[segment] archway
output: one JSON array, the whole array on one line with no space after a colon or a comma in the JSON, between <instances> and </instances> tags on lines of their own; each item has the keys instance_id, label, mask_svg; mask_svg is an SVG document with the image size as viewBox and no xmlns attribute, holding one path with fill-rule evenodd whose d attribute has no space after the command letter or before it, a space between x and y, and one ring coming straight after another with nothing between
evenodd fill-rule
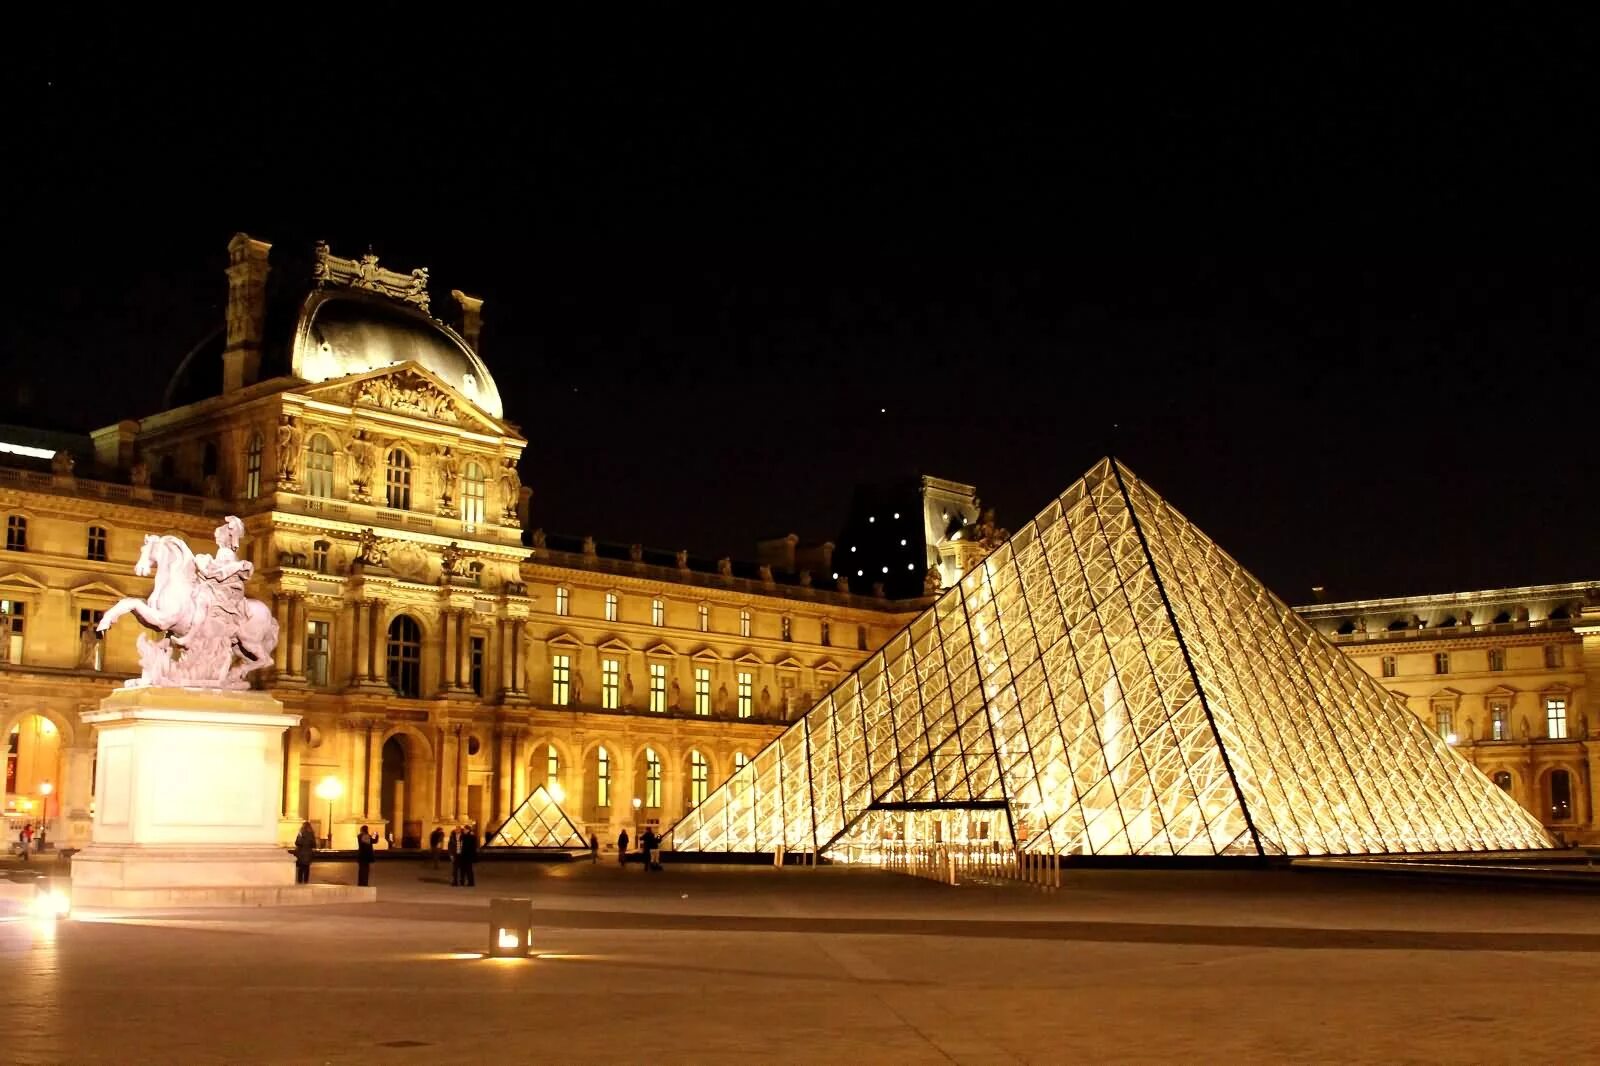
<instances>
[{"instance_id":1,"label":"archway","mask_svg":"<svg viewBox=\"0 0 1600 1066\"><path fill-rule=\"evenodd\" d=\"M52 718L40 713L24 713L5 728L4 738L6 755L4 805L6 841L14 841L24 826L32 826L36 835L43 828L45 841L60 839L61 792L64 776L64 751L70 740Z\"/></svg>"},{"instance_id":2,"label":"archway","mask_svg":"<svg viewBox=\"0 0 1600 1066\"><path fill-rule=\"evenodd\" d=\"M424 828L421 813L411 786L411 761L407 743L402 735L396 734L385 741L381 750L380 813L397 846L405 848L421 848Z\"/></svg>"}]
</instances>

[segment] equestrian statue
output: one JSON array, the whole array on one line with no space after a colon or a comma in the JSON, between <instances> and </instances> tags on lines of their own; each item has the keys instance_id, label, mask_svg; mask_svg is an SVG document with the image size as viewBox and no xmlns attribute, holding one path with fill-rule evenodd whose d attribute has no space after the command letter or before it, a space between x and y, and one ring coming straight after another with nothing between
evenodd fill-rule
<instances>
[{"instance_id":1,"label":"equestrian statue","mask_svg":"<svg viewBox=\"0 0 1600 1066\"><path fill-rule=\"evenodd\" d=\"M122 615L130 613L143 625L161 635L157 640L141 633L137 643L142 675L125 683L126 687L180 687L248 689L247 674L271 664L280 629L267 605L245 595L244 585L253 573L253 563L238 558L237 550L244 531L242 520L230 514L215 531L216 555L193 554L181 537L147 535L134 572L142 578L154 574L154 584L148 598L126 597L105 612L97 627L103 633Z\"/></svg>"}]
</instances>

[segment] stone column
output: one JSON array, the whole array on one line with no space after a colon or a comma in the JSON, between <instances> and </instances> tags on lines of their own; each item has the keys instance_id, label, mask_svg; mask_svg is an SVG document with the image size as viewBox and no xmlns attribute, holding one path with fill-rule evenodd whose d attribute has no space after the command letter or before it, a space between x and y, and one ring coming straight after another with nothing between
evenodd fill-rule
<instances>
[{"instance_id":1,"label":"stone column","mask_svg":"<svg viewBox=\"0 0 1600 1066\"><path fill-rule=\"evenodd\" d=\"M499 678L499 689L502 700L510 689L509 639L507 619L498 617L495 622L494 632L490 642L493 649L494 675Z\"/></svg>"},{"instance_id":2,"label":"stone column","mask_svg":"<svg viewBox=\"0 0 1600 1066\"><path fill-rule=\"evenodd\" d=\"M518 730L515 737L512 755L512 792L514 801L525 799L531 791L527 778L528 750L528 736L524 731Z\"/></svg>"},{"instance_id":3,"label":"stone column","mask_svg":"<svg viewBox=\"0 0 1600 1066\"><path fill-rule=\"evenodd\" d=\"M470 645L470 632L468 624L469 611L465 610L457 610L453 619L456 631L456 654L454 668L454 684L457 689L466 689L470 680L470 666L468 662Z\"/></svg>"},{"instance_id":4,"label":"stone column","mask_svg":"<svg viewBox=\"0 0 1600 1066\"><path fill-rule=\"evenodd\" d=\"M625 827L631 840L635 842L638 836L632 800L635 794L635 771L634 756L631 751L618 750L612 761L612 786L611 809L613 845L615 841L615 833ZM642 808L638 815L643 817Z\"/></svg>"},{"instance_id":5,"label":"stone column","mask_svg":"<svg viewBox=\"0 0 1600 1066\"><path fill-rule=\"evenodd\" d=\"M272 597L274 618L278 623L280 634L287 633L289 628L288 609L288 595L275 592ZM287 650L285 641L280 637L273 654L275 672L280 675L287 673Z\"/></svg>"},{"instance_id":6,"label":"stone column","mask_svg":"<svg viewBox=\"0 0 1600 1066\"><path fill-rule=\"evenodd\" d=\"M367 633L368 637L366 679L371 682L377 682L380 676L377 672L379 633L383 605L383 601L373 600L368 605Z\"/></svg>"},{"instance_id":7,"label":"stone column","mask_svg":"<svg viewBox=\"0 0 1600 1066\"><path fill-rule=\"evenodd\" d=\"M285 758L284 783L284 793L281 816L287 819L307 816L298 810L299 786L301 775L301 761L304 744L303 726L291 728L287 732L288 740Z\"/></svg>"},{"instance_id":8,"label":"stone column","mask_svg":"<svg viewBox=\"0 0 1600 1066\"><path fill-rule=\"evenodd\" d=\"M382 773L382 736L377 722L366 723L366 758L365 799L363 807L364 816L369 819L374 819L380 816L382 808L381 795Z\"/></svg>"},{"instance_id":9,"label":"stone column","mask_svg":"<svg viewBox=\"0 0 1600 1066\"><path fill-rule=\"evenodd\" d=\"M358 600L350 604L349 620L350 670L349 686L357 687L362 679L361 658L365 640L362 619L364 603Z\"/></svg>"},{"instance_id":10,"label":"stone column","mask_svg":"<svg viewBox=\"0 0 1600 1066\"><path fill-rule=\"evenodd\" d=\"M455 802L456 794L456 773L459 763L457 751L460 742L457 730L451 727L441 727L439 731L439 754L437 769L438 796L435 803L440 819L455 820L458 816Z\"/></svg>"},{"instance_id":11,"label":"stone column","mask_svg":"<svg viewBox=\"0 0 1600 1066\"><path fill-rule=\"evenodd\" d=\"M288 646L289 672L292 677L304 678L304 656L307 631L305 601L303 596L296 594L291 598L289 614L290 625L287 631L280 634L280 645L287 640Z\"/></svg>"},{"instance_id":12,"label":"stone column","mask_svg":"<svg viewBox=\"0 0 1600 1066\"><path fill-rule=\"evenodd\" d=\"M65 842L76 848L89 844L92 833L92 817L90 810L94 792L94 762L97 748L90 746L68 747L61 753L62 775L58 797L61 825L65 830Z\"/></svg>"},{"instance_id":13,"label":"stone column","mask_svg":"<svg viewBox=\"0 0 1600 1066\"><path fill-rule=\"evenodd\" d=\"M512 785L512 774L514 747L517 740L517 730L513 729L501 730L499 741L499 757L496 775L497 823L509 817L513 809L512 805L518 797L514 795Z\"/></svg>"},{"instance_id":14,"label":"stone column","mask_svg":"<svg viewBox=\"0 0 1600 1066\"><path fill-rule=\"evenodd\" d=\"M469 812L468 797L468 789L470 780L469 763L469 736L465 727L457 726L458 733L456 773L456 810L458 818L466 818Z\"/></svg>"},{"instance_id":15,"label":"stone column","mask_svg":"<svg viewBox=\"0 0 1600 1066\"><path fill-rule=\"evenodd\" d=\"M439 647L437 692L441 695L447 694L451 688L451 664L453 645L453 630L451 618L452 612L448 607L442 607L439 614Z\"/></svg>"},{"instance_id":16,"label":"stone column","mask_svg":"<svg viewBox=\"0 0 1600 1066\"><path fill-rule=\"evenodd\" d=\"M524 691L526 687L524 675L525 667L522 661L522 652L524 621L520 618L514 620L512 626L511 669L513 690L520 693Z\"/></svg>"}]
</instances>

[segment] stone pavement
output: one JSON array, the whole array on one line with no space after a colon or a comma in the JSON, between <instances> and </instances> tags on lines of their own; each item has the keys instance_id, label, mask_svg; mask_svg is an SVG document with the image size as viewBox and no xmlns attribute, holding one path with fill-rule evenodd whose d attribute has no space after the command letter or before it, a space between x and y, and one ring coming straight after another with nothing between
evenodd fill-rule
<instances>
[{"instance_id":1,"label":"stone pavement","mask_svg":"<svg viewBox=\"0 0 1600 1066\"><path fill-rule=\"evenodd\" d=\"M1581 1061L1597 1057L1587 1031L1600 976L1600 918L1593 893L1288 871L1069 871L1055 894L1009 884L950 887L872 870L670 866L659 875L613 865L481 864L477 889L455 889L416 863L377 864L377 904L138 915L84 914L52 927L28 921L0 922L0 969L7 992L0 1060L16 1063L429 1063L478 1061L635 1062L961 1062L1160 1061L1185 1056L1214 1061ZM535 959L483 960L488 898L526 894L536 901ZM350 881L353 866L317 866L315 878Z\"/></svg>"}]
</instances>

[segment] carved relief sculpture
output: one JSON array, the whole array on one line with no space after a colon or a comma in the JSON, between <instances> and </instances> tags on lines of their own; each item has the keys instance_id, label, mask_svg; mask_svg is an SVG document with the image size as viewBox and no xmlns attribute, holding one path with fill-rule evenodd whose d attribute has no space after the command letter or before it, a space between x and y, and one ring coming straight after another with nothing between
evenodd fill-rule
<instances>
[{"instance_id":1,"label":"carved relief sculpture","mask_svg":"<svg viewBox=\"0 0 1600 1066\"><path fill-rule=\"evenodd\" d=\"M634 709L634 695L635 691L631 671L624 674L622 689L622 709Z\"/></svg>"},{"instance_id":2,"label":"carved relief sculpture","mask_svg":"<svg viewBox=\"0 0 1600 1066\"><path fill-rule=\"evenodd\" d=\"M677 678L673 678L669 688L669 709L675 712L681 710L681 687Z\"/></svg>"},{"instance_id":3,"label":"carved relief sculpture","mask_svg":"<svg viewBox=\"0 0 1600 1066\"><path fill-rule=\"evenodd\" d=\"M425 376L412 370L403 369L395 373L370 378L353 387L351 399L354 404L383 408L448 422L459 422L459 415L450 396Z\"/></svg>"},{"instance_id":4,"label":"carved relief sculpture","mask_svg":"<svg viewBox=\"0 0 1600 1066\"><path fill-rule=\"evenodd\" d=\"M520 526L520 517L518 513L518 505L520 501L521 483L516 467L516 460L510 457L503 459L499 482L502 505L502 524L515 527Z\"/></svg>"},{"instance_id":5,"label":"carved relief sculpture","mask_svg":"<svg viewBox=\"0 0 1600 1066\"><path fill-rule=\"evenodd\" d=\"M284 416L280 422L277 431L278 482L285 491L297 491L298 469L303 435L296 419L291 416Z\"/></svg>"},{"instance_id":6,"label":"carved relief sculpture","mask_svg":"<svg viewBox=\"0 0 1600 1066\"><path fill-rule=\"evenodd\" d=\"M149 465L141 458L135 461L130 469L130 480L133 487L138 488L149 488L151 480L151 473Z\"/></svg>"},{"instance_id":7,"label":"carved relief sculpture","mask_svg":"<svg viewBox=\"0 0 1600 1066\"><path fill-rule=\"evenodd\" d=\"M923 595L928 596L937 595L942 589L942 579L938 567L930 566L925 573L923 591Z\"/></svg>"},{"instance_id":8,"label":"carved relief sculpture","mask_svg":"<svg viewBox=\"0 0 1600 1066\"><path fill-rule=\"evenodd\" d=\"M358 502L368 502L375 475L377 455L376 447L365 430L356 430L348 446L353 466L351 497Z\"/></svg>"},{"instance_id":9,"label":"carved relief sculpture","mask_svg":"<svg viewBox=\"0 0 1600 1066\"><path fill-rule=\"evenodd\" d=\"M546 536L545 532L541 527L533 531L531 535L531 546L536 550L543 550L546 546Z\"/></svg>"},{"instance_id":10,"label":"carved relief sculpture","mask_svg":"<svg viewBox=\"0 0 1600 1066\"><path fill-rule=\"evenodd\" d=\"M326 241L318 241L314 247L312 277L317 288L339 285L376 292L408 303L430 313L429 274L427 268L416 268L408 274L380 267L378 256L369 251L357 261L333 256Z\"/></svg>"},{"instance_id":11,"label":"carved relief sculpture","mask_svg":"<svg viewBox=\"0 0 1600 1066\"><path fill-rule=\"evenodd\" d=\"M123 614L132 613L137 620L162 636L154 640L141 633L137 643L142 675L125 683L127 687L191 687L237 689L249 688L247 674L271 663L280 631L268 605L245 596L244 585L253 573L253 564L236 556L245 526L236 516L228 516L215 531L216 555L194 555L180 537L147 535L134 573L142 577L154 575L154 585L148 598L124 597L106 612L96 629L103 633Z\"/></svg>"},{"instance_id":12,"label":"carved relief sculpture","mask_svg":"<svg viewBox=\"0 0 1600 1066\"><path fill-rule=\"evenodd\" d=\"M457 576L460 562L464 554L456 541L451 541L441 552L440 562L442 575L447 581L450 577Z\"/></svg>"}]
</instances>

